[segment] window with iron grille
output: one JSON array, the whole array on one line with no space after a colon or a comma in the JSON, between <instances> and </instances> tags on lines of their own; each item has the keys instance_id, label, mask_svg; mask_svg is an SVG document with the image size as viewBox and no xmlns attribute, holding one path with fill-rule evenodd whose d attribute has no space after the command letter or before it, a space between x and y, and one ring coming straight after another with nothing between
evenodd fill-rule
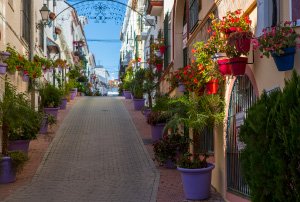
<instances>
[{"instance_id":1,"label":"window with iron grille","mask_svg":"<svg viewBox=\"0 0 300 202\"><path fill-rule=\"evenodd\" d=\"M170 45L169 40L169 14L168 12L165 16L164 23L164 45L166 49L165 53L164 54L164 68L166 69L168 67L169 63L169 56L170 52L169 43Z\"/></svg>"},{"instance_id":2,"label":"window with iron grille","mask_svg":"<svg viewBox=\"0 0 300 202\"><path fill-rule=\"evenodd\" d=\"M189 31L192 32L198 23L198 15L201 7L201 3L200 0L189 0Z\"/></svg>"},{"instance_id":3,"label":"window with iron grille","mask_svg":"<svg viewBox=\"0 0 300 202\"><path fill-rule=\"evenodd\" d=\"M23 0L22 21L22 36L29 45L30 39L30 9L31 5L30 0Z\"/></svg>"},{"instance_id":4,"label":"window with iron grille","mask_svg":"<svg viewBox=\"0 0 300 202\"><path fill-rule=\"evenodd\" d=\"M248 185L242 175L240 164L240 152L242 148L242 144L239 140L239 127L237 127L237 122L236 120L237 114L243 113L247 114L248 109L255 103L256 99L256 95L253 87L249 78L245 75L246 76L239 76L235 81L231 94L228 112L227 125L226 142L226 146L227 184L227 189L232 192L241 194L245 196L249 196L250 190Z\"/></svg>"},{"instance_id":5,"label":"window with iron grille","mask_svg":"<svg viewBox=\"0 0 300 202\"><path fill-rule=\"evenodd\" d=\"M42 50L44 50L44 28L42 25L40 29L39 32L40 30L39 37L39 45Z\"/></svg>"}]
</instances>

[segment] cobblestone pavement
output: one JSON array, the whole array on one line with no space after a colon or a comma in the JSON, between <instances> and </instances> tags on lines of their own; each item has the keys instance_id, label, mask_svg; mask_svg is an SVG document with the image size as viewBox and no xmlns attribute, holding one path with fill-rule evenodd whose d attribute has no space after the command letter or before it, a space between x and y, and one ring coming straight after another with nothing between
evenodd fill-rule
<instances>
[{"instance_id":1,"label":"cobblestone pavement","mask_svg":"<svg viewBox=\"0 0 300 202\"><path fill-rule=\"evenodd\" d=\"M9 197L6 201L31 202L64 201L91 201L108 202L112 201L125 202L137 202L156 201L156 196L159 180L159 175L149 155L143 145L143 143L126 109L119 99L115 98L91 97L86 97L79 100L73 107L59 129L42 162L35 176L30 184L20 189Z\"/></svg>"}]
</instances>

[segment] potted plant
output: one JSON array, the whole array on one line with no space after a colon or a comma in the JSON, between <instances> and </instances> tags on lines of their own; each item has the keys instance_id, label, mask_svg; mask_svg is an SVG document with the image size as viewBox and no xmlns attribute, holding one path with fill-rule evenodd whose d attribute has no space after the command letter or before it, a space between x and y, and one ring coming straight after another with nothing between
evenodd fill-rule
<instances>
[{"instance_id":1,"label":"potted plant","mask_svg":"<svg viewBox=\"0 0 300 202\"><path fill-rule=\"evenodd\" d=\"M0 116L2 127L2 154L0 158L0 184L12 182L16 180L16 171L20 169L26 160L27 158L26 154L19 152L8 152L9 132L12 128L16 128L21 124L27 123L27 113L23 113L28 111L28 103L23 94L18 93L15 87L8 81L7 77L5 77L5 90L2 98L0 101Z\"/></svg>"},{"instance_id":2,"label":"potted plant","mask_svg":"<svg viewBox=\"0 0 300 202\"><path fill-rule=\"evenodd\" d=\"M52 85L47 83L48 84L41 85L39 89L39 94L41 98L41 103L40 107L42 108L44 112L53 116L56 118L58 113L60 102L61 104L61 96L62 98L61 92L59 89Z\"/></svg>"},{"instance_id":3,"label":"potted plant","mask_svg":"<svg viewBox=\"0 0 300 202\"><path fill-rule=\"evenodd\" d=\"M55 27L55 34L60 35L61 33L61 28L57 27Z\"/></svg>"},{"instance_id":4,"label":"potted plant","mask_svg":"<svg viewBox=\"0 0 300 202\"><path fill-rule=\"evenodd\" d=\"M171 116L166 127L175 130L181 125L194 131L200 134L207 127L212 127L223 123L224 117L224 108L225 104L220 95L206 95L200 96L195 95L191 96L182 96L176 99L172 99L168 102L169 108L168 112ZM181 173L186 199L196 200L208 198L209 196L211 172L214 166L206 162L207 155L205 150L201 156L195 154L193 158L188 154L181 157L177 163L178 165L178 169Z\"/></svg>"},{"instance_id":5,"label":"potted plant","mask_svg":"<svg viewBox=\"0 0 300 202\"><path fill-rule=\"evenodd\" d=\"M123 80L122 79L123 85L124 91L123 91L125 99L131 99L131 91L132 85L133 75L133 71L131 67L129 67L126 71Z\"/></svg>"},{"instance_id":6,"label":"potted plant","mask_svg":"<svg viewBox=\"0 0 300 202\"><path fill-rule=\"evenodd\" d=\"M49 15L49 19L53 21L55 19L56 15L54 12L50 12Z\"/></svg>"},{"instance_id":7,"label":"potted plant","mask_svg":"<svg viewBox=\"0 0 300 202\"><path fill-rule=\"evenodd\" d=\"M5 74L7 69L7 65L5 61L6 61L6 60L10 55L10 53L9 52L1 51L0 54L0 74Z\"/></svg>"},{"instance_id":8,"label":"potted plant","mask_svg":"<svg viewBox=\"0 0 300 202\"><path fill-rule=\"evenodd\" d=\"M229 71L225 69L231 68L231 73L235 76L240 75L244 75L247 62L247 57L241 57L242 54L247 55L249 51L250 44L244 44L249 43L252 36L251 27L251 21L248 16L242 15L241 9L239 9L235 11L230 11L220 20L214 19L214 15L211 15L212 20L212 26L209 32L212 32L211 43L210 45L217 45L217 52L225 52L228 58L218 59L218 63L221 69L221 73L228 74Z\"/></svg>"},{"instance_id":9,"label":"potted plant","mask_svg":"<svg viewBox=\"0 0 300 202\"><path fill-rule=\"evenodd\" d=\"M173 133L166 135L161 139L154 143L153 148L155 159L160 165L164 165L167 168L176 168L176 163L178 156L187 152L188 150L190 139L187 137L177 132L173 132Z\"/></svg>"},{"instance_id":10,"label":"potted plant","mask_svg":"<svg viewBox=\"0 0 300 202\"><path fill-rule=\"evenodd\" d=\"M15 73L16 70L20 71L22 70L24 66L24 62L26 62L26 58L18 53L15 49L8 44L8 46L6 48L6 53L7 51L10 55L5 61L5 62L7 65L7 71L10 73Z\"/></svg>"},{"instance_id":11,"label":"potted plant","mask_svg":"<svg viewBox=\"0 0 300 202\"><path fill-rule=\"evenodd\" d=\"M144 90L143 85L145 78L145 73L146 73L145 69L139 69L134 73L134 77L132 81L133 97L133 102L135 111L136 110L141 110L144 106L145 99L143 98L144 94Z\"/></svg>"},{"instance_id":12,"label":"potted plant","mask_svg":"<svg viewBox=\"0 0 300 202\"><path fill-rule=\"evenodd\" d=\"M147 123L151 125L151 131L152 141L155 142L162 138L164 129L167 121L169 117L169 116L166 112L160 111L151 111L148 116L147 119Z\"/></svg>"},{"instance_id":13,"label":"potted plant","mask_svg":"<svg viewBox=\"0 0 300 202\"><path fill-rule=\"evenodd\" d=\"M264 56L268 57L271 55L273 58L279 71L285 71L293 69L294 63L294 57L296 50L296 40L300 35L296 32L292 26L292 22L286 22L282 25L277 26L267 29L263 29L263 35L257 39L254 43L254 47L260 50Z\"/></svg>"}]
</instances>

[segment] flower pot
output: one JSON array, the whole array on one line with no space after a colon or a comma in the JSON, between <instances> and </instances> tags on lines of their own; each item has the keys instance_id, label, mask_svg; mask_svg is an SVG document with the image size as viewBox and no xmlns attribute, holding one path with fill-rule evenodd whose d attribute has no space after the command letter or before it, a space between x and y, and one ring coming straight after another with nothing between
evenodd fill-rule
<instances>
[{"instance_id":1,"label":"flower pot","mask_svg":"<svg viewBox=\"0 0 300 202\"><path fill-rule=\"evenodd\" d=\"M13 182L16 180L16 174L14 170L13 171L12 163L12 159L9 157L5 156L0 159L0 184L5 184Z\"/></svg>"},{"instance_id":2,"label":"flower pot","mask_svg":"<svg viewBox=\"0 0 300 202\"><path fill-rule=\"evenodd\" d=\"M60 109L62 110L66 109L67 103L67 98L62 98L61 101Z\"/></svg>"},{"instance_id":3,"label":"flower pot","mask_svg":"<svg viewBox=\"0 0 300 202\"><path fill-rule=\"evenodd\" d=\"M0 63L0 74L6 74L7 66L8 65L4 63Z\"/></svg>"},{"instance_id":4,"label":"flower pot","mask_svg":"<svg viewBox=\"0 0 300 202\"><path fill-rule=\"evenodd\" d=\"M44 117L41 123L41 128L40 126L39 134L47 134L48 130L48 124L47 117Z\"/></svg>"},{"instance_id":5,"label":"flower pot","mask_svg":"<svg viewBox=\"0 0 300 202\"><path fill-rule=\"evenodd\" d=\"M284 53L285 54L278 55L273 53L271 54L275 62L278 69L278 71L287 71L293 69L294 65L294 58L296 50L295 47L291 47L283 49Z\"/></svg>"},{"instance_id":6,"label":"flower pot","mask_svg":"<svg viewBox=\"0 0 300 202\"><path fill-rule=\"evenodd\" d=\"M162 138L163 134L164 126L165 128L165 123L158 123L160 124L152 125L151 126L151 131L152 141L155 142Z\"/></svg>"},{"instance_id":7,"label":"flower pot","mask_svg":"<svg viewBox=\"0 0 300 202\"><path fill-rule=\"evenodd\" d=\"M30 140L15 140L13 141L9 141L8 146L8 150L11 151L21 151L27 154L28 154L29 144L30 144Z\"/></svg>"},{"instance_id":8,"label":"flower pot","mask_svg":"<svg viewBox=\"0 0 300 202\"><path fill-rule=\"evenodd\" d=\"M163 55L165 53L166 47L167 46L161 46L159 49L160 53Z\"/></svg>"},{"instance_id":9,"label":"flower pot","mask_svg":"<svg viewBox=\"0 0 300 202\"><path fill-rule=\"evenodd\" d=\"M170 159L167 159L165 163L164 162L164 167L168 169L175 169L176 168L176 164Z\"/></svg>"},{"instance_id":10,"label":"flower pot","mask_svg":"<svg viewBox=\"0 0 300 202\"><path fill-rule=\"evenodd\" d=\"M237 40L236 39L235 46L237 51L242 53L246 53L249 52L250 48L251 38L247 38L246 36L241 38Z\"/></svg>"},{"instance_id":11,"label":"flower pot","mask_svg":"<svg viewBox=\"0 0 300 202\"><path fill-rule=\"evenodd\" d=\"M179 82L178 91L181 92L186 92L186 89L184 84L180 83Z\"/></svg>"},{"instance_id":12,"label":"flower pot","mask_svg":"<svg viewBox=\"0 0 300 202\"><path fill-rule=\"evenodd\" d=\"M207 94L216 94L218 92L219 82L218 84L218 79L213 79L206 84L206 88Z\"/></svg>"},{"instance_id":13,"label":"flower pot","mask_svg":"<svg viewBox=\"0 0 300 202\"><path fill-rule=\"evenodd\" d=\"M12 55L8 52L4 51L2 52L0 52L1 56L2 54L2 59L5 60L8 58L10 57L8 56Z\"/></svg>"},{"instance_id":14,"label":"flower pot","mask_svg":"<svg viewBox=\"0 0 300 202\"><path fill-rule=\"evenodd\" d=\"M150 113L151 113L151 109L149 108L148 108L144 110L143 114L147 119Z\"/></svg>"},{"instance_id":15,"label":"flower pot","mask_svg":"<svg viewBox=\"0 0 300 202\"><path fill-rule=\"evenodd\" d=\"M159 51L155 51L155 55L158 57L162 57L162 53Z\"/></svg>"},{"instance_id":16,"label":"flower pot","mask_svg":"<svg viewBox=\"0 0 300 202\"><path fill-rule=\"evenodd\" d=\"M248 59L249 58L243 57L237 57L233 58L230 58L231 70L233 76L243 75L245 74L246 66Z\"/></svg>"},{"instance_id":17,"label":"flower pot","mask_svg":"<svg viewBox=\"0 0 300 202\"><path fill-rule=\"evenodd\" d=\"M51 12L50 11L49 18L50 20L54 20L56 16L55 13Z\"/></svg>"},{"instance_id":18,"label":"flower pot","mask_svg":"<svg viewBox=\"0 0 300 202\"><path fill-rule=\"evenodd\" d=\"M156 69L158 72L162 71L163 64L156 64Z\"/></svg>"},{"instance_id":19,"label":"flower pot","mask_svg":"<svg viewBox=\"0 0 300 202\"><path fill-rule=\"evenodd\" d=\"M62 34L61 33L61 29L57 27L55 27L55 33L58 35Z\"/></svg>"},{"instance_id":20,"label":"flower pot","mask_svg":"<svg viewBox=\"0 0 300 202\"><path fill-rule=\"evenodd\" d=\"M207 168L192 169L182 168L178 167L177 170L181 172L181 176L184 190L185 198L189 200L201 200L206 199L210 197L211 177L211 173L215 166L212 164L208 164Z\"/></svg>"},{"instance_id":21,"label":"flower pot","mask_svg":"<svg viewBox=\"0 0 300 202\"><path fill-rule=\"evenodd\" d=\"M71 90L70 93L70 99L73 100L74 100L74 99L76 95L76 91Z\"/></svg>"},{"instance_id":22,"label":"flower pot","mask_svg":"<svg viewBox=\"0 0 300 202\"><path fill-rule=\"evenodd\" d=\"M22 77L22 79L24 82L28 82L29 80L29 76L24 74Z\"/></svg>"},{"instance_id":23,"label":"flower pot","mask_svg":"<svg viewBox=\"0 0 300 202\"><path fill-rule=\"evenodd\" d=\"M51 115L56 118L57 118L57 114L58 114L59 107L53 107L49 108L51 107L47 108L45 106L44 111L46 114Z\"/></svg>"},{"instance_id":24,"label":"flower pot","mask_svg":"<svg viewBox=\"0 0 300 202\"><path fill-rule=\"evenodd\" d=\"M134 98L133 101L134 106L134 110L138 111L142 110L143 106L144 108L145 99L138 99Z\"/></svg>"},{"instance_id":25,"label":"flower pot","mask_svg":"<svg viewBox=\"0 0 300 202\"><path fill-rule=\"evenodd\" d=\"M222 75L231 75L231 65L229 63L229 58L223 58L225 59L221 59L217 60L219 70Z\"/></svg>"},{"instance_id":26,"label":"flower pot","mask_svg":"<svg viewBox=\"0 0 300 202\"><path fill-rule=\"evenodd\" d=\"M76 96L77 96L78 90L77 88L72 88L71 90L76 92Z\"/></svg>"},{"instance_id":27,"label":"flower pot","mask_svg":"<svg viewBox=\"0 0 300 202\"><path fill-rule=\"evenodd\" d=\"M131 99L131 91L123 91L125 99Z\"/></svg>"}]
</instances>

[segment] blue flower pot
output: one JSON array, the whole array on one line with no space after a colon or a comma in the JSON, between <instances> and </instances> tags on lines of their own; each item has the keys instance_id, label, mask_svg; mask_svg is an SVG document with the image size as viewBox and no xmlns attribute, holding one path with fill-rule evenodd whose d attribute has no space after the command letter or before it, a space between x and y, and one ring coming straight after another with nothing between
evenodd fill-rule
<instances>
[{"instance_id":1,"label":"blue flower pot","mask_svg":"<svg viewBox=\"0 0 300 202\"><path fill-rule=\"evenodd\" d=\"M278 55L274 53L271 54L275 62L278 69L278 71L287 71L293 69L294 65L294 58L296 50L296 48L294 47L291 47L283 49L284 53L285 54Z\"/></svg>"}]
</instances>

